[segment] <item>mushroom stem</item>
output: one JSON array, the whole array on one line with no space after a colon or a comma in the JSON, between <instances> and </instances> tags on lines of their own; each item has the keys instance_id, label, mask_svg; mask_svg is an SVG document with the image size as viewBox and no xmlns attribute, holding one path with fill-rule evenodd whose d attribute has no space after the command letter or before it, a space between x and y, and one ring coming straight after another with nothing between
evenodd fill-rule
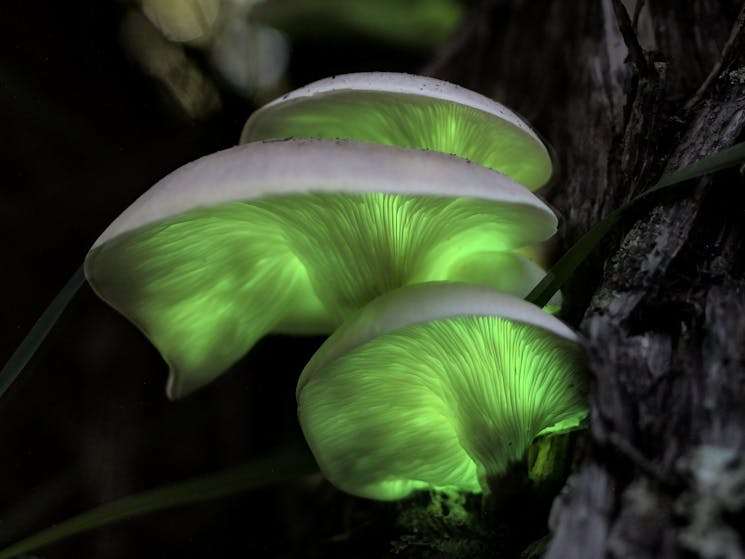
<instances>
[{"instance_id":1,"label":"mushroom stem","mask_svg":"<svg viewBox=\"0 0 745 559\"><path fill-rule=\"evenodd\" d=\"M526 498L526 494L530 487L527 462L524 458L508 464L503 472L497 475L488 476L486 482L488 490L484 493L482 501L482 511L489 516L496 516L500 511L513 510L512 503Z\"/></svg>"}]
</instances>

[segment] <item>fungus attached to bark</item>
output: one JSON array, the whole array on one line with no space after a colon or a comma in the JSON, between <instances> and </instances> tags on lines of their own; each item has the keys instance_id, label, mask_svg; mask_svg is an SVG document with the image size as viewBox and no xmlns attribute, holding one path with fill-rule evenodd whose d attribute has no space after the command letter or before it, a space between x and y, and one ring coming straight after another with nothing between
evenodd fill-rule
<instances>
[{"instance_id":1,"label":"fungus attached to bark","mask_svg":"<svg viewBox=\"0 0 745 559\"><path fill-rule=\"evenodd\" d=\"M555 232L556 216L536 197L520 185L495 172L453 156L359 142L324 140L287 140L247 144L206 156L171 173L139 198L108 227L92 247L85 261L85 274L96 293L136 324L160 351L170 366L169 395L177 398L207 383L243 356L259 338L268 333L328 333L348 315L382 293L407 284L447 279L454 265L476 251L506 251L548 238ZM522 273L505 268L501 274Z\"/></svg>"},{"instance_id":2,"label":"fungus attached to bark","mask_svg":"<svg viewBox=\"0 0 745 559\"><path fill-rule=\"evenodd\" d=\"M521 458L535 437L575 429L586 414L583 356L575 334L559 320L527 302L489 288L457 283L440 282L403 287L380 297L343 324L320 348L301 374L297 387L298 413L302 429L324 475L340 489L359 496L383 500L403 498L416 489L435 488L480 492Z\"/></svg>"},{"instance_id":3,"label":"fungus attached to bark","mask_svg":"<svg viewBox=\"0 0 745 559\"><path fill-rule=\"evenodd\" d=\"M550 157L543 143L524 121L506 107L475 92L450 83L426 77L395 73L373 72L343 75L321 80L291 92L271 102L255 112L248 120L241 135L241 142L275 138L303 137L316 138L344 138L396 146L438 151L459 156L503 173L531 189L538 189L549 180L552 170Z\"/></svg>"}]
</instances>

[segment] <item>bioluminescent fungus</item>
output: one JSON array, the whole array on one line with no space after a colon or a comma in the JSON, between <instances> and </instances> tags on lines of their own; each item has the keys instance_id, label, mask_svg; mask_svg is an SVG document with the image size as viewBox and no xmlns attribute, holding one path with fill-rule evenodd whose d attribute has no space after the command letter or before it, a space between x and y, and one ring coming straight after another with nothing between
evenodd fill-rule
<instances>
[{"instance_id":1,"label":"bioluminescent fungus","mask_svg":"<svg viewBox=\"0 0 745 559\"><path fill-rule=\"evenodd\" d=\"M159 350L170 367L168 395L179 397L209 382L243 356L259 338L270 332L299 333L328 333L354 311L384 292L407 284L448 279L451 272L466 280L454 266L476 252L509 250L546 239L555 232L556 218L549 208L525 188L498 173L450 155L351 141L302 139L245 144L201 158L168 175L139 198L106 229L92 247L85 261L85 275L97 294L137 325ZM505 267L498 274L520 273Z\"/></svg>"},{"instance_id":2,"label":"bioluminescent fungus","mask_svg":"<svg viewBox=\"0 0 745 559\"><path fill-rule=\"evenodd\" d=\"M297 385L298 415L307 440L323 473L338 488L359 496L385 500L402 498L419 488L436 488L480 492L518 461L535 438L577 428L586 414L583 354L575 334L559 320L527 302L489 288L457 283L439 282L404 287L379 297L347 321L324 343L305 368Z\"/></svg>"},{"instance_id":3,"label":"bioluminescent fungus","mask_svg":"<svg viewBox=\"0 0 745 559\"><path fill-rule=\"evenodd\" d=\"M372 72L343 75L318 81L284 95L254 112L245 125L241 137L242 142L274 138L304 137L309 138L344 138L403 147L437 151L459 156L505 174L531 189L538 189L549 180L552 170L551 159L543 143L523 120L504 106L475 92L450 83L426 77L395 73Z\"/></svg>"},{"instance_id":4,"label":"bioluminescent fungus","mask_svg":"<svg viewBox=\"0 0 745 559\"><path fill-rule=\"evenodd\" d=\"M511 251L486 251L469 254L451 266L447 279L456 282L462 282L489 287L524 298L546 276L546 271L532 259L519 252ZM544 311L556 313L561 309L562 301L562 292L556 292L544 307ZM508 275L503 270L511 270Z\"/></svg>"}]
</instances>

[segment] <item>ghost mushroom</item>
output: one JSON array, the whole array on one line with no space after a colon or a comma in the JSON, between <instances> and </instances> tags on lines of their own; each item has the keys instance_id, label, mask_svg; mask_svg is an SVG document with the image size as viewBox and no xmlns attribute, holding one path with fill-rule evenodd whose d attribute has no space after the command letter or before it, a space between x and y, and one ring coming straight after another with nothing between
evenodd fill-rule
<instances>
[{"instance_id":1,"label":"ghost mushroom","mask_svg":"<svg viewBox=\"0 0 745 559\"><path fill-rule=\"evenodd\" d=\"M302 372L297 388L298 413L302 429L321 469L332 484L353 495L382 500L400 499L417 489L430 488L480 492L522 457L534 438L575 429L586 415L583 357L576 335L557 319L531 304L493 289L465 284L439 282L403 287L379 297L342 325L321 347Z\"/></svg>"},{"instance_id":2,"label":"ghost mushroom","mask_svg":"<svg viewBox=\"0 0 745 559\"><path fill-rule=\"evenodd\" d=\"M527 296L546 274L545 270L531 258L522 252L532 253L532 250L504 251L489 251L474 252L453 263L448 274L447 280L491 287L501 291L521 297ZM556 292L542 310L553 314L560 311L563 299L561 292Z\"/></svg>"},{"instance_id":3,"label":"ghost mushroom","mask_svg":"<svg viewBox=\"0 0 745 559\"><path fill-rule=\"evenodd\" d=\"M88 253L85 263L86 278L99 296L137 325L159 350L171 368L167 391L171 398L180 397L209 382L242 357L258 339L270 332L297 333L328 333L350 314L383 293L408 284L448 279L454 264L477 252L509 250L546 239L554 233L557 219L548 207L526 189L499 173L451 155L351 141L302 139L245 144L201 158L168 175L140 197L105 230ZM518 273L504 268L503 274Z\"/></svg>"},{"instance_id":4,"label":"ghost mushroom","mask_svg":"<svg viewBox=\"0 0 745 559\"><path fill-rule=\"evenodd\" d=\"M449 153L501 172L534 191L549 180L552 170L551 160L546 148L533 130L516 114L504 106L475 92L447 82L427 77L399 73L369 72L342 75L317 81L289 93L269 103L253 113L245 125L241 137L241 142L290 137L323 138L341 138Z\"/></svg>"}]
</instances>

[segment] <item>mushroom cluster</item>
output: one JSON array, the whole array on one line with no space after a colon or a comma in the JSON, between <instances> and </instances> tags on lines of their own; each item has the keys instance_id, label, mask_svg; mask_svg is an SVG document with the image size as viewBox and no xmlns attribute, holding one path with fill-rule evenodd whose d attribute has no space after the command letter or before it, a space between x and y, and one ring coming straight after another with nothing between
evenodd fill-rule
<instances>
[{"instance_id":1,"label":"mushroom cluster","mask_svg":"<svg viewBox=\"0 0 745 559\"><path fill-rule=\"evenodd\" d=\"M579 349L574 334L549 314L520 300L543 277L543 270L518 250L553 236L558 219L533 192L551 177L550 157L535 133L514 113L484 96L438 80L401 74L369 73L327 79L296 90L256 111L246 123L238 146L199 159L171 173L142 195L105 230L86 256L85 275L96 293L140 328L170 365L167 395L177 399L206 384L233 365L266 333L327 334L335 331L302 372L297 390L301 426L322 470L334 484L352 493L379 499L399 498L420 487L453 487L476 492L522 455L534 437L575 427L585 413Z\"/></svg>"},{"instance_id":2,"label":"mushroom cluster","mask_svg":"<svg viewBox=\"0 0 745 559\"><path fill-rule=\"evenodd\" d=\"M586 414L581 352L575 334L555 317L522 300L492 289L468 284L437 282L404 287L377 298L334 332L307 364L298 382L297 395L300 422L320 467L331 482L351 494L383 500L403 498L415 489L429 487L477 492L487 489L489 480L499 477L512 464L520 461L534 438L577 428Z\"/></svg>"}]
</instances>

